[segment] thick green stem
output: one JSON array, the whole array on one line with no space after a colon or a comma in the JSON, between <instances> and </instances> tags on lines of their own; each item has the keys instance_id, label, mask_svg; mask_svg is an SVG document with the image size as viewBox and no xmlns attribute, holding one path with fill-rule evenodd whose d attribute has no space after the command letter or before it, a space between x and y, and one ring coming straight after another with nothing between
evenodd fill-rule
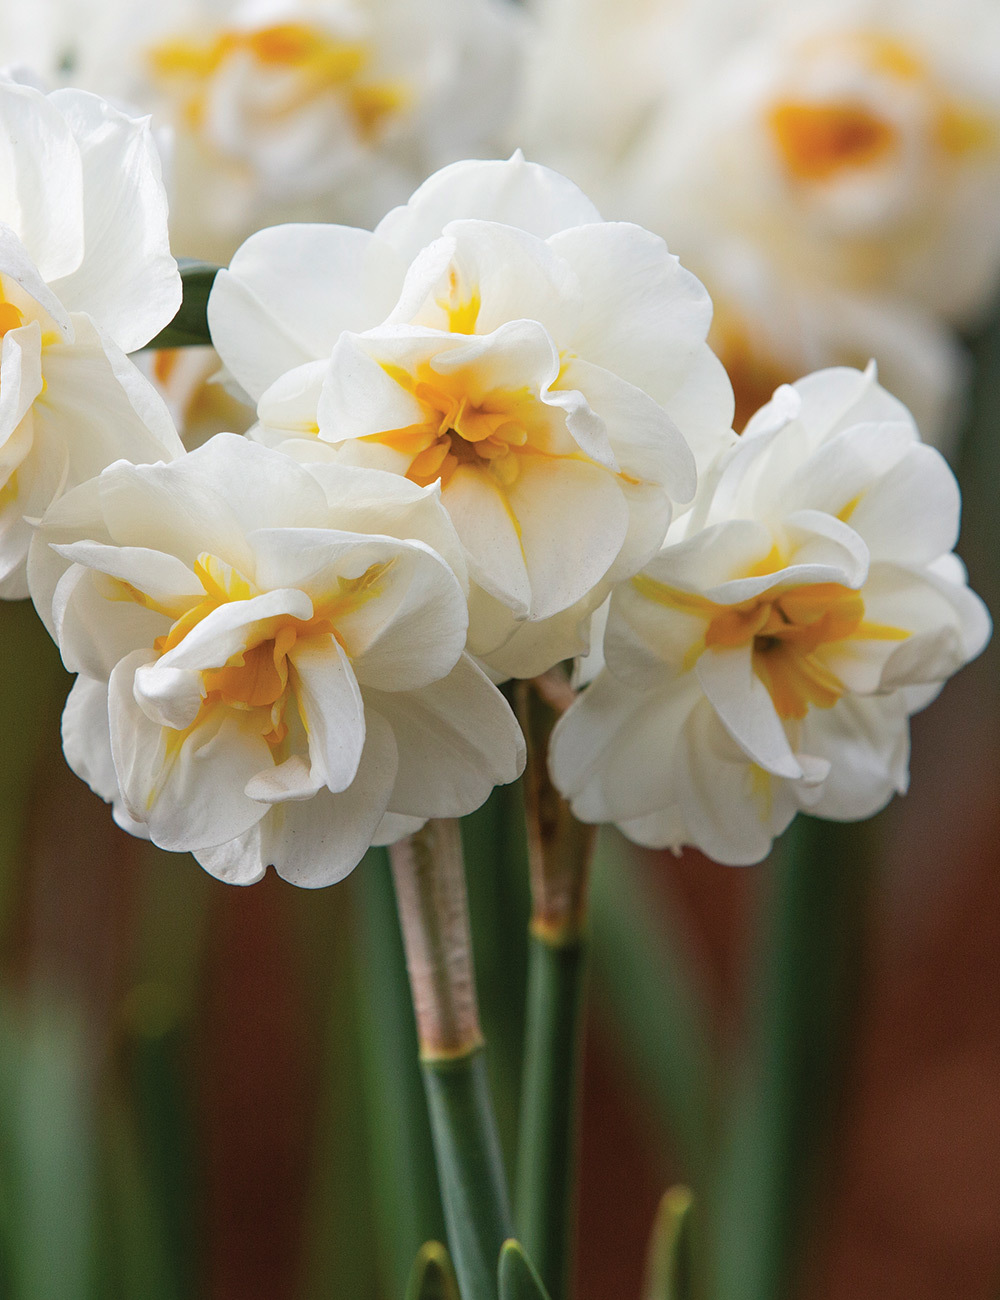
<instances>
[{"instance_id":1,"label":"thick green stem","mask_svg":"<svg viewBox=\"0 0 1000 1300\"><path fill-rule=\"evenodd\" d=\"M503 1242L513 1233L496 1123L491 1102L484 1052L481 1046L462 1056L421 1061L445 1211L448 1238L463 1300L497 1300L497 1263Z\"/></svg>"},{"instance_id":2,"label":"thick green stem","mask_svg":"<svg viewBox=\"0 0 1000 1300\"><path fill-rule=\"evenodd\" d=\"M584 1019L587 890L595 829L578 823L550 781L547 768L548 741L566 698L560 679L550 676L519 688L518 709L528 746L525 798L532 893L531 936L524 1071L522 1088L516 1209L520 1238L553 1300L564 1300L571 1292L574 1200L580 1068Z\"/></svg>"},{"instance_id":3,"label":"thick green stem","mask_svg":"<svg viewBox=\"0 0 1000 1300\"><path fill-rule=\"evenodd\" d=\"M394 881L416 1019L420 1053L448 1237L463 1300L497 1300L497 1262L503 1241L512 1234L505 1177L485 1066L473 974L471 940L459 826L455 821L431 821L420 831L391 848Z\"/></svg>"},{"instance_id":4,"label":"thick green stem","mask_svg":"<svg viewBox=\"0 0 1000 1300\"><path fill-rule=\"evenodd\" d=\"M554 1300L562 1300L569 1292L572 1254L576 1157L576 1133L584 1000L583 996L586 946L582 938L559 945L534 934L531 939L525 1066L523 1086L516 1202L520 1239Z\"/></svg>"}]
</instances>

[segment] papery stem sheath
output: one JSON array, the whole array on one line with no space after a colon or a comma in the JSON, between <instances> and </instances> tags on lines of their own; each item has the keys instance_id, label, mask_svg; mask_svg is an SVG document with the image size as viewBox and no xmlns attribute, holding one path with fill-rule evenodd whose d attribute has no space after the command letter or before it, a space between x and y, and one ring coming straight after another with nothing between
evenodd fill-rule
<instances>
[{"instance_id":1,"label":"papery stem sheath","mask_svg":"<svg viewBox=\"0 0 1000 1300\"><path fill-rule=\"evenodd\" d=\"M456 821L436 820L391 849L392 867L417 1025L421 1061L450 1249L464 1300L497 1300L497 1262L502 1244L513 1232L495 1117L487 1079L473 973L471 939L459 827Z\"/></svg>"},{"instance_id":2,"label":"papery stem sheath","mask_svg":"<svg viewBox=\"0 0 1000 1300\"><path fill-rule=\"evenodd\" d=\"M525 797L532 890L532 910L524 1073L521 1098L516 1203L520 1239L553 1300L565 1300L571 1288L579 1081L584 1020L587 887L596 829L577 822L549 779L547 768L548 739L558 716L562 694L548 681L522 685L517 704L528 743Z\"/></svg>"}]
</instances>

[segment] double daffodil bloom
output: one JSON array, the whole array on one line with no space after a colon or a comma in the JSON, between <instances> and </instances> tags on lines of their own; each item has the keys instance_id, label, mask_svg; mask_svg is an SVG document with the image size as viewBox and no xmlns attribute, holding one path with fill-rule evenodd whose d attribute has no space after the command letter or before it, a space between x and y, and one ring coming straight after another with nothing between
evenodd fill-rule
<instances>
[{"instance_id":1,"label":"double daffodil bloom","mask_svg":"<svg viewBox=\"0 0 1000 1300\"><path fill-rule=\"evenodd\" d=\"M119 458L160 461L184 452L165 405L124 354L147 343L175 314L181 298L180 278L168 245L166 200L148 122L127 117L94 95L68 90L46 95L31 87L0 78L0 522L0 596L27 596L24 568L30 537L28 518L40 516L55 496Z\"/></svg>"},{"instance_id":2,"label":"double daffodil bloom","mask_svg":"<svg viewBox=\"0 0 1000 1300\"><path fill-rule=\"evenodd\" d=\"M700 283L680 266L661 239L630 223L607 223L571 182L516 155L507 162L461 162L436 174L371 233L342 227L288 226L265 230L248 240L216 283L208 310L213 339L229 370L259 405L256 436L304 460L323 459L386 469L420 485L436 481L464 548L472 582L470 648L499 675L532 675L583 649L586 619L615 583L637 571L659 549L675 505L692 499L697 461L706 465L731 438L732 392L723 370L705 343L712 306Z\"/></svg>"},{"instance_id":3,"label":"double daffodil bloom","mask_svg":"<svg viewBox=\"0 0 1000 1300\"><path fill-rule=\"evenodd\" d=\"M958 531L959 497L954 478L938 452L920 443L909 413L865 371L822 371L779 391L707 477L689 516L672 529L661 555L613 595L604 644L606 667L558 724L551 754L552 777L584 821L615 821L635 841L660 848L694 844L719 861L735 864L759 861L799 808L842 821L868 817L907 785L909 715L932 700L947 677L981 651L989 635L989 618L952 551Z\"/></svg>"},{"instance_id":4,"label":"double daffodil bloom","mask_svg":"<svg viewBox=\"0 0 1000 1300\"><path fill-rule=\"evenodd\" d=\"M232 435L222 434L167 466L115 464L53 505L34 539L30 567L32 595L71 671L80 673L63 714L63 742L70 766L113 806L118 823L168 849L192 851L206 869L228 882L251 883L272 864L284 878L304 886L326 885L351 871L372 842L390 843L432 817L459 817L477 808L495 785L515 779L525 758L520 730L503 697L465 653L467 607L461 550L434 488L421 489L396 476L336 466L307 467Z\"/></svg>"}]
</instances>

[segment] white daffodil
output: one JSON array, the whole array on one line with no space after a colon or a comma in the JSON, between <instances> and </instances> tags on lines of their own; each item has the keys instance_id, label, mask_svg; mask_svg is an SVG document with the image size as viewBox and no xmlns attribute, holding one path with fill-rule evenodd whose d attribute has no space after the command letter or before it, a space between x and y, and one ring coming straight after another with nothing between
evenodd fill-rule
<instances>
[{"instance_id":1,"label":"white daffodil","mask_svg":"<svg viewBox=\"0 0 1000 1300\"><path fill-rule=\"evenodd\" d=\"M607 223L571 182L516 155L508 162L465 162L440 171L371 232L332 226L286 226L263 231L249 240L217 279L208 308L213 340L230 372L258 403L259 437L305 460L323 457L390 470L420 484L437 482L463 544L473 584L470 648L500 674L531 675L583 649L580 628L614 583L636 571L661 545L674 503L691 500L697 462L706 465L731 438L732 392L724 371L704 341L712 314L708 295L658 238L630 223Z\"/></svg>"},{"instance_id":2,"label":"white daffodil","mask_svg":"<svg viewBox=\"0 0 1000 1300\"><path fill-rule=\"evenodd\" d=\"M523 765L524 747L516 721L502 696L464 652L467 611L461 550L435 489L421 489L396 476L335 466L300 467L290 458L224 433L170 464L135 466L120 462L56 502L33 540L30 568L32 595L76 680L63 718L63 741L69 763L103 798L113 802L119 823L168 849L191 850L206 869L225 880L250 884L272 864L284 878L307 887L328 884L351 871L371 843L397 839L429 817L459 817L477 808L496 783L514 780Z\"/></svg>"},{"instance_id":3,"label":"white daffodil","mask_svg":"<svg viewBox=\"0 0 1000 1300\"><path fill-rule=\"evenodd\" d=\"M522 22L515 7L501 0L253 0L171 0L152 6L144 0L102 0L89 29L74 34L75 82L121 97L154 113L155 122L172 127L171 199L174 246L180 254L227 262L237 245L256 229L278 221L318 218L373 223L436 167L471 153L496 153L519 84Z\"/></svg>"},{"instance_id":4,"label":"white daffodil","mask_svg":"<svg viewBox=\"0 0 1000 1300\"><path fill-rule=\"evenodd\" d=\"M841 821L869 816L907 785L909 715L930 701L948 676L981 651L989 635L989 618L952 551L958 533L959 497L954 478L938 452L920 443L908 411L876 384L873 373L840 369L817 373L775 394L703 484L691 514L675 526L661 555L613 595L605 644L606 668L557 725L551 756L552 777L583 821L615 821L636 842L662 847L694 844L724 864L757 862L800 808Z\"/></svg>"},{"instance_id":5,"label":"white daffodil","mask_svg":"<svg viewBox=\"0 0 1000 1300\"><path fill-rule=\"evenodd\" d=\"M654 228L669 221L672 240L683 249L677 229L695 231L703 241L739 235L766 252L779 273L846 291L894 296L963 322L990 304L1000 273L1000 17L990 0L961 0L947 7L914 0L811 2L770 7L759 17L756 35L722 57L681 96L674 95L633 155L631 192L641 219ZM722 31L731 4L714 7Z\"/></svg>"},{"instance_id":6,"label":"white daffodil","mask_svg":"<svg viewBox=\"0 0 1000 1300\"><path fill-rule=\"evenodd\" d=\"M0 596L27 596L23 569L31 533L25 517L40 516L57 493L94 475L115 459L160 460L184 451L165 407L124 354L147 343L175 314L182 296L179 276L168 246L166 200L147 122L128 118L94 95L68 90L46 95L31 87L0 78L0 564Z\"/></svg>"}]
</instances>

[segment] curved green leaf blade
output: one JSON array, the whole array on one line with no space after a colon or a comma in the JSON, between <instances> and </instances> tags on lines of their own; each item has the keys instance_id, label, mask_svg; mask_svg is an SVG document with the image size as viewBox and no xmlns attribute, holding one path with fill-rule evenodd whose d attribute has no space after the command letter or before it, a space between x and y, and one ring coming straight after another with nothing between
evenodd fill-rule
<instances>
[{"instance_id":1,"label":"curved green leaf blade","mask_svg":"<svg viewBox=\"0 0 1000 1300\"><path fill-rule=\"evenodd\" d=\"M211 339L207 319L207 304L214 280L219 268L213 264L187 259L178 259L183 289L182 303L175 317L147 346L155 349L210 345Z\"/></svg>"},{"instance_id":2,"label":"curved green leaf blade","mask_svg":"<svg viewBox=\"0 0 1000 1300\"><path fill-rule=\"evenodd\" d=\"M500 1255L498 1266L498 1280L500 1300L549 1300L548 1294L537 1272L518 1241L511 1239L504 1242Z\"/></svg>"},{"instance_id":3,"label":"curved green leaf blade","mask_svg":"<svg viewBox=\"0 0 1000 1300\"><path fill-rule=\"evenodd\" d=\"M666 1191L660 1201L649 1244L641 1300L690 1300L692 1294L691 1227L692 1193L686 1187L678 1186Z\"/></svg>"},{"instance_id":4,"label":"curved green leaf blade","mask_svg":"<svg viewBox=\"0 0 1000 1300\"><path fill-rule=\"evenodd\" d=\"M459 1290L449 1255L444 1245L436 1241L429 1241L421 1247L414 1262L406 1289L405 1300L460 1300Z\"/></svg>"}]
</instances>

